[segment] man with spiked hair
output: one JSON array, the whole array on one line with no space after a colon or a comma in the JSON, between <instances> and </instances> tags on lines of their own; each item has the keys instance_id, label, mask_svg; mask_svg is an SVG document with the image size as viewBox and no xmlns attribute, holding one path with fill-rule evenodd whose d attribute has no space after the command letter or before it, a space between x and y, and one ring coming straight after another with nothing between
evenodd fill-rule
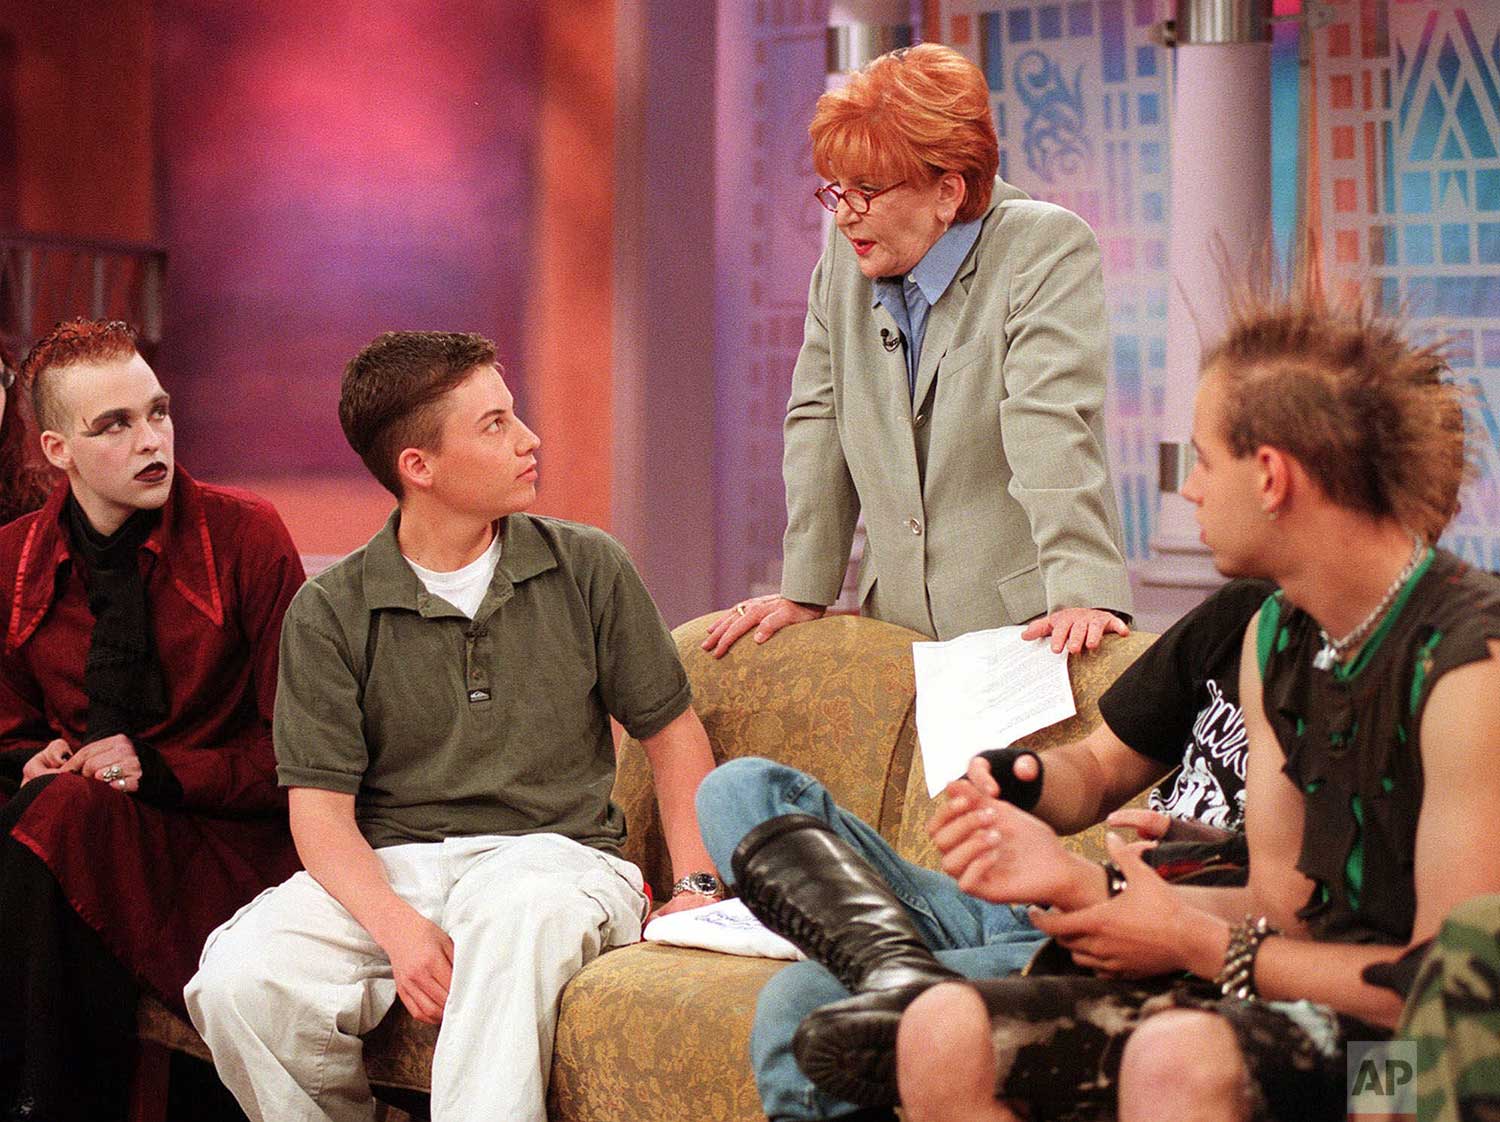
<instances>
[{"instance_id":1,"label":"man with spiked hair","mask_svg":"<svg viewBox=\"0 0 1500 1122\"><path fill-rule=\"evenodd\" d=\"M833 883L812 894L787 868L843 868L813 820L772 822L736 852L735 875L751 906L849 972L904 980L914 1001L900 1019L856 996L805 1021L797 1054L815 1081L858 1102L902 1101L911 1120L1014 1118L1008 1099L1036 1118L1083 1116L1116 1108L1121 1119L1341 1118L1345 1112L1345 1042L1387 1037L1402 1003L1381 975L1406 949L1433 937L1445 914L1467 897L1500 889L1500 855L1472 840L1491 823L1500 785L1491 757L1500 736L1500 582L1433 546L1452 511L1465 464L1461 404L1436 351L1410 347L1391 324L1308 298L1244 303L1224 340L1207 354L1193 422L1197 463L1184 487L1220 571L1279 583L1246 630L1240 692L1250 743L1245 792L1251 880L1241 889L1170 886L1142 860L1141 849L1113 839L1109 899L1078 906L1077 868L1044 824L972 782L954 784L932 827L946 869L966 891L992 902L1034 903L1033 922L1067 948L1089 977L1018 977L954 984L888 907L873 925L837 903L851 894Z\"/></svg>"}]
</instances>

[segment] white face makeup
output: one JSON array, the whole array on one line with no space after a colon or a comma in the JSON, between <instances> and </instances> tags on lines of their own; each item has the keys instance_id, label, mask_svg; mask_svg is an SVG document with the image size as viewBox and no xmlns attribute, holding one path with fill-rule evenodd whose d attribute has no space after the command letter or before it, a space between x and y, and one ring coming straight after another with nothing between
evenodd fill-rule
<instances>
[{"instance_id":1,"label":"white face makeup","mask_svg":"<svg viewBox=\"0 0 1500 1122\"><path fill-rule=\"evenodd\" d=\"M73 493L95 530L112 534L135 510L160 508L169 497L174 470L174 438L168 397L148 364L137 354L127 358L77 364L53 373L61 431L47 430L41 437L47 460L68 474Z\"/></svg>"}]
</instances>

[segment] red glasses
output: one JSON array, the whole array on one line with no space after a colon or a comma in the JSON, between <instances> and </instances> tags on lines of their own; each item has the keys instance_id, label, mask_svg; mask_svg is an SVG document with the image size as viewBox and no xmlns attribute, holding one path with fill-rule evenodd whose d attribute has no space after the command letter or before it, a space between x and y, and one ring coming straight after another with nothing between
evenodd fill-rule
<instances>
[{"instance_id":1,"label":"red glasses","mask_svg":"<svg viewBox=\"0 0 1500 1122\"><path fill-rule=\"evenodd\" d=\"M823 207L836 214L840 201L844 202L853 213L860 215L867 213L874 199L904 184L904 180L873 192L856 189L843 190L835 183L825 184L813 192L814 196Z\"/></svg>"}]
</instances>

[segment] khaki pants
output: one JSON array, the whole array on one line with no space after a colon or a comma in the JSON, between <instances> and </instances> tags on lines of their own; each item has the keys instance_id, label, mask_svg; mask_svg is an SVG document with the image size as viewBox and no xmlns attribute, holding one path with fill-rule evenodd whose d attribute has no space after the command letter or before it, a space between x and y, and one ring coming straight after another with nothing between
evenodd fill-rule
<instances>
[{"instance_id":1,"label":"khaki pants","mask_svg":"<svg viewBox=\"0 0 1500 1122\"><path fill-rule=\"evenodd\" d=\"M433 1061L432 1116L435 1122L543 1121L559 994L574 973L603 950L638 940L644 901L640 872L630 863L553 834L512 837L484 836L376 850L394 891L453 938L454 972ZM397 997L389 959L360 924L307 873L302 872L257 897L211 935L185 994L192 1021L207 1041L222 1079L254 1122L369 1122L375 1109L362 1063L362 1035L378 1024Z\"/></svg>"}]
</instances>

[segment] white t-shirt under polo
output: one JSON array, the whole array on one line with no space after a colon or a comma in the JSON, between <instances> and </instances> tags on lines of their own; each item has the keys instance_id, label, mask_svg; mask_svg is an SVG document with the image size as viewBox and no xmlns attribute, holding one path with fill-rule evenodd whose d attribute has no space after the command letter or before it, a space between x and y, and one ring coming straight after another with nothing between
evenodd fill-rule
<instances>
[{"instance_id":1,"label":"white t-shirt under polo","mask_svg":"<svg viewBox=\"0 0 1500 1122\"><path fill-rule=\"evenodd\" d=\"M490 546L475 560L457 570L442 572L426 569L402 554L429 594L439 596L472 620L489 587L501 555L501 537L496 533Z\"/></svg>"}]
</instances>

